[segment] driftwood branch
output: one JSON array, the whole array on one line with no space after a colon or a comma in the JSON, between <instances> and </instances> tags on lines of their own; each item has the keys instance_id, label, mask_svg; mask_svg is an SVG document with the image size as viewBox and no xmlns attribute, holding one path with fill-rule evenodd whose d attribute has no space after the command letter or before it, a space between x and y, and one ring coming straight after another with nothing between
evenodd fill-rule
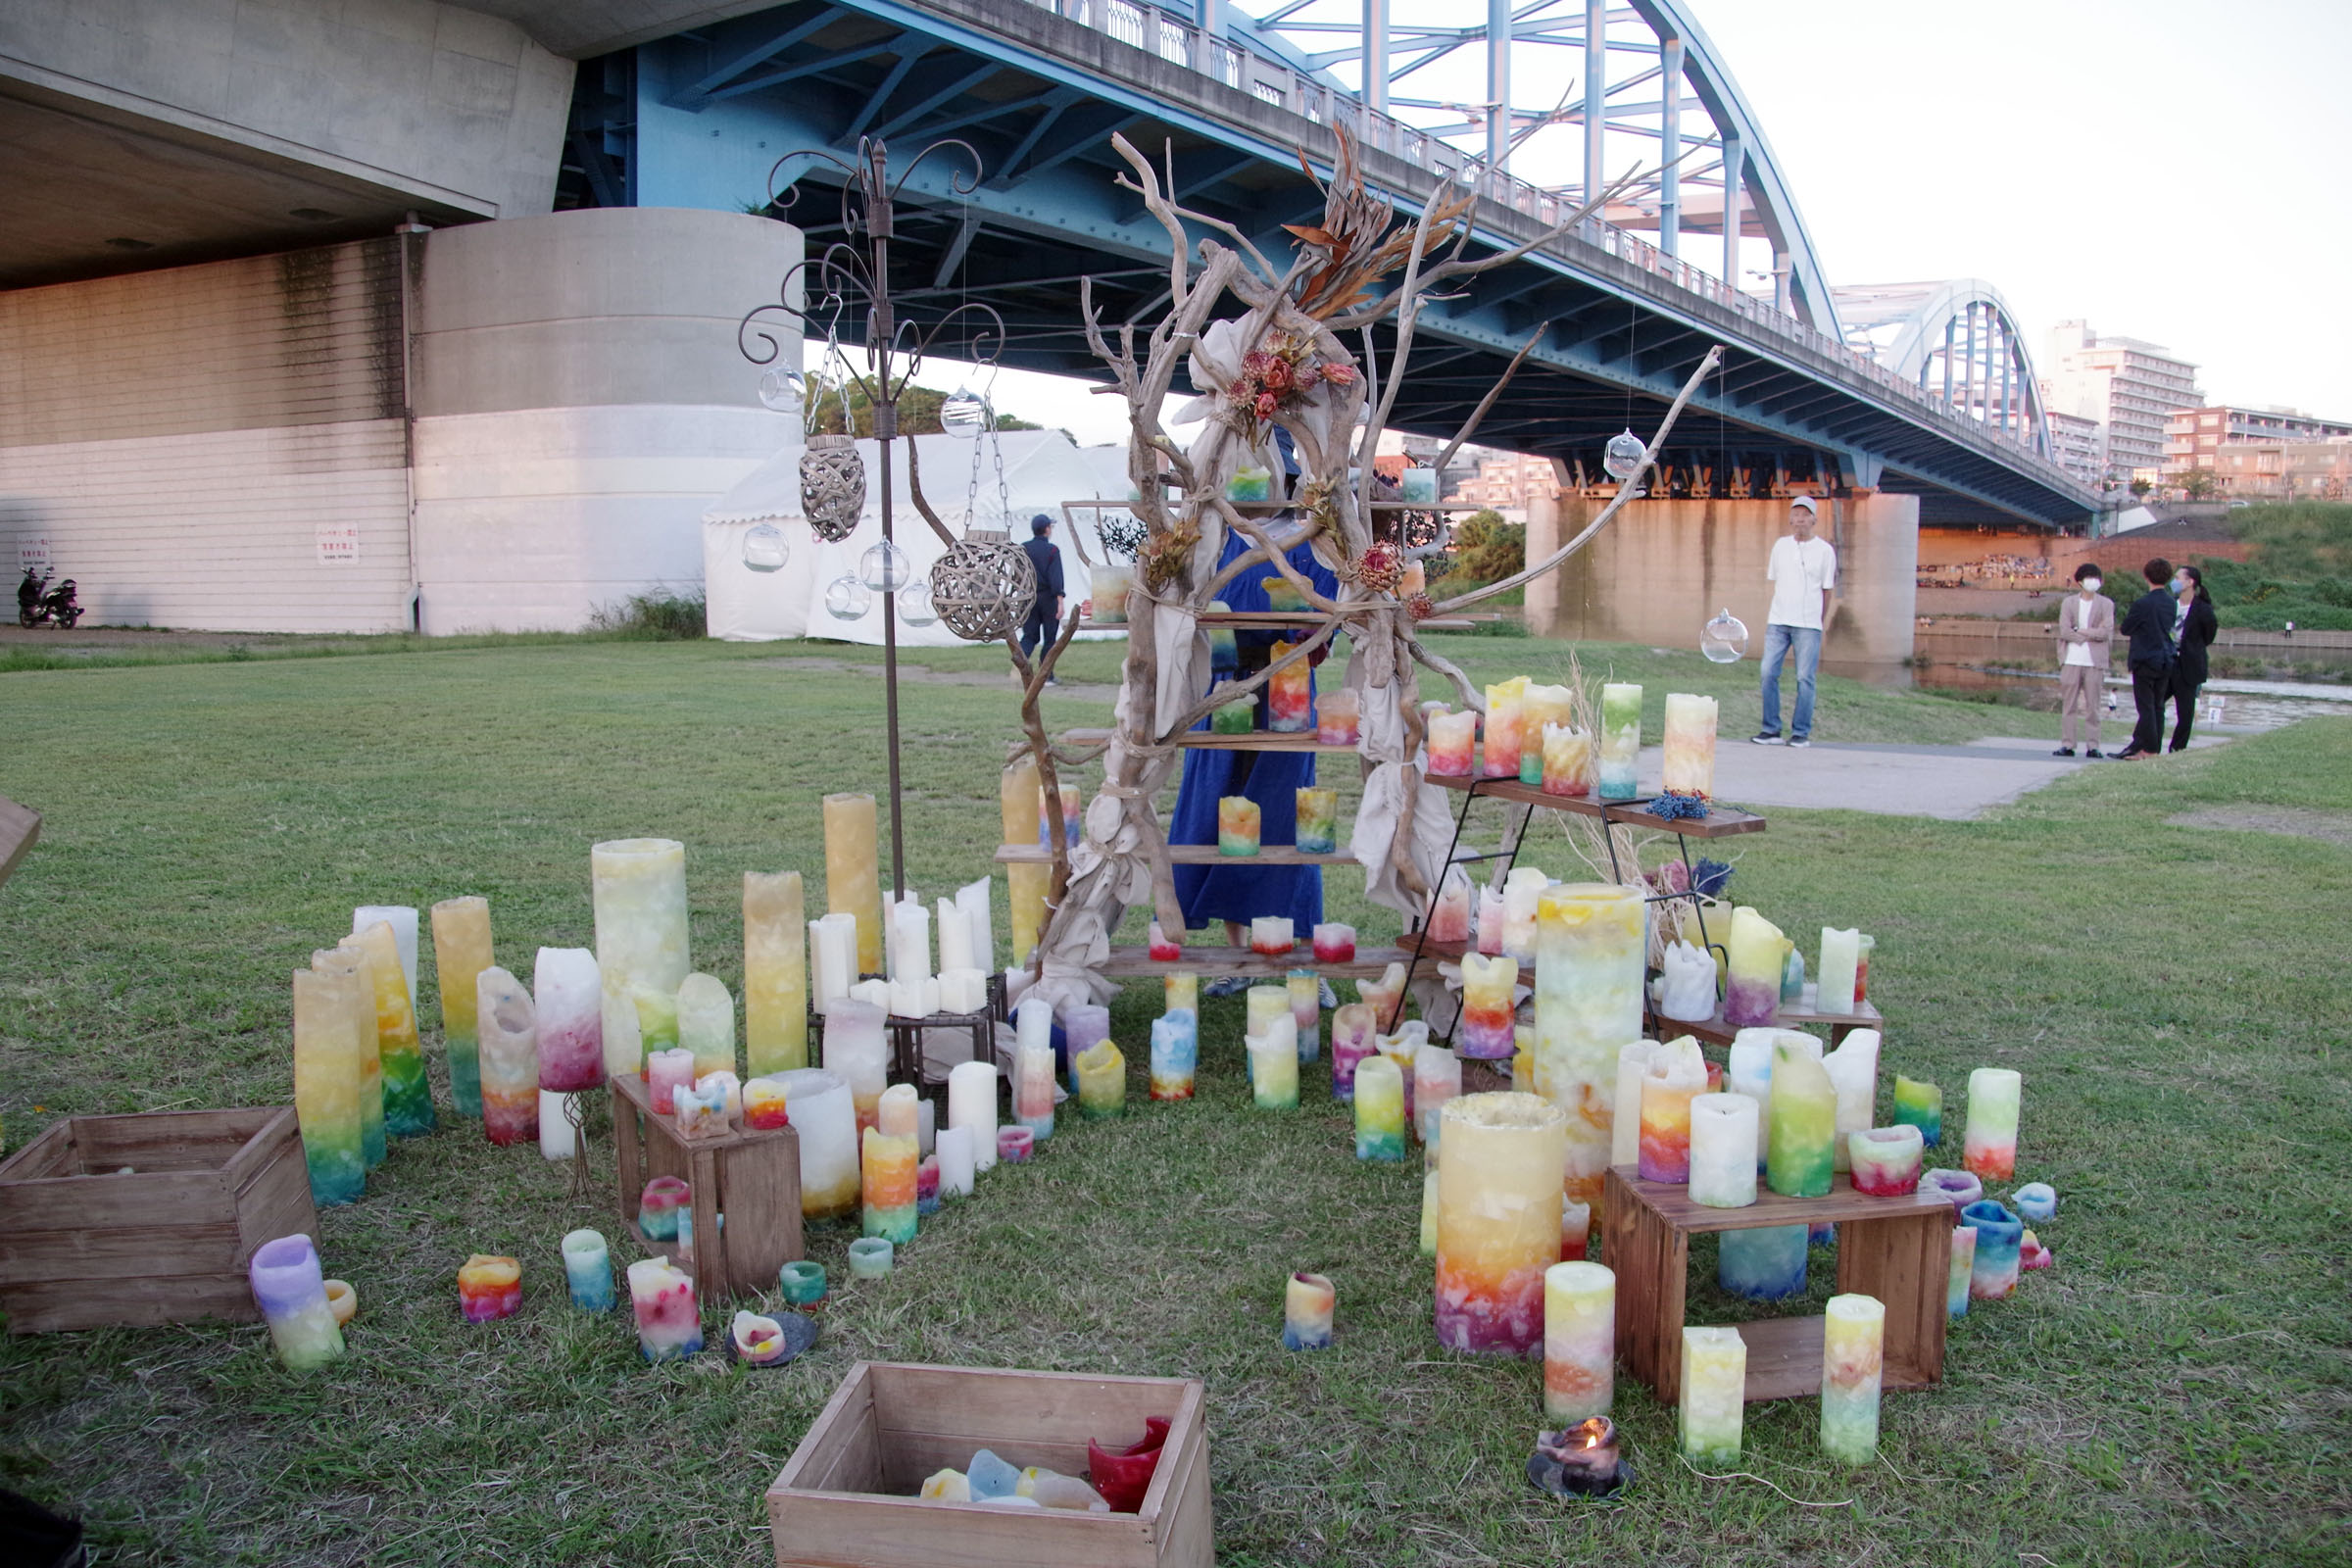
<instances>
[{"instance_id":1,"label":"driftwood branch","mask_svg":"<svg viewBox=\"0 0 2352 1568\"><path fill-rule=\"evenodd\" d=\"M910 434L906 439L909 494L917 511L943 544L952 548L958 542L941 520L924 495L919 479L919 440Z\"/></svg>"}]
</instances>

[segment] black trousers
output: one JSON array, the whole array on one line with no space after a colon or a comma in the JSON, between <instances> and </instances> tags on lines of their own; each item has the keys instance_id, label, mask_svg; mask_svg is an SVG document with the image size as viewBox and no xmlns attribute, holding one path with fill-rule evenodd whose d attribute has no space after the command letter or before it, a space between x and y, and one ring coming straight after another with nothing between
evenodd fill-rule
<instances>
[{"instance_id":1,"label":"black trousers","mask_svg":"<svg viewBox=\"0 0 2352 1568\"><path fill-rule=\"evenodd\" d=\"M1050 606L1042 604L1033 607L1021 629L1020 646L1024 658L1033 658L1040 644L1050 646L1058 632L1058 622Z\"/></svg>"},{"instance_id":2,"label":"black trousers","mask_svg":"<svg viewBox=\"0 0 2352 1568\"><path fill-rule=\"evenodd\" d=\"M2172 690L2171 669L2133 662L2130 668L2137 719L2129 747L2135 753L2154 753L2161 750L2164 742L2164 708Z\"/></svg>"},{"instance_id":3,"label":"black trousers","mask_svg":"<svg viewBox=\"0 0 2352 1568\"><path fill-rule=\"evenodd\" d=\"M2170 695L2174 706L2175 719L2170 749L2176 753L2188 747L2192 731L2197 697L2203 683L2184 680L2176 674L2170 684Z\"/></svg>"}]
</instances>

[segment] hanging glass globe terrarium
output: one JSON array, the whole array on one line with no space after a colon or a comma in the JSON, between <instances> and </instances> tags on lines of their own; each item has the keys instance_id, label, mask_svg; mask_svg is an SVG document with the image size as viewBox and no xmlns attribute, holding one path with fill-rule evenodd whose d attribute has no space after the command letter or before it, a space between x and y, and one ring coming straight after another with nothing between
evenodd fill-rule
<instances>
[{"instance_id":1,"label":"hanging glass globe terrarium","mask_svg":"<svg viewBox=\"0 0 2352 1568\"><path fill-rule=\"evenodd\" d=\"M927 579L916 578L898 591L896 599L896 614L902 623L911 628L925 628L937 623L940 618L939 612L934 606L932 585Z\"/></svg>"},{"instance_id":2,"label":"hanging glass globe terrarium","mask_svg":"<svg viewBox=\"0 0 2352 1568\"><path fill-rule=\"evenodd\" d=\"M806 396L806 382L801 372L789 367L779 365L766 368L758 379L758 394L762 405L772 411L793 416L797 418L803 416Z\"/></svg>"},{"instance_id":3,"label":"hanging glass globe terrarium","mask_svg":"<svg viewBox=\"0 0 2352 1568\"><path fill-rule=\"evenodd\" d=\"M787 563L789 555L787 542L782 531L770 523L761 522L749 529L744 536L742 553L743 564L755 572L769 573L781 569Z\"/></svg>"},{"instance_id":4,"label":"hanging glass globe terrarium","mask_svg":"<svg viewBox=\"0 0 2352 1568\"><path fill-rule=\"evenodd\" d=\"M1733 615L1727 608L1704 624L1700 644L1700 652L1708 661L1723 663L1738 662L1744 654L1748 640L1748 631L1742 621Z\"/></svg>"},{"instance_id":5,"label":"hanging glass globe terrarium","mask_svg":"<svg viewBox=\"0 0 2352 1568\"><path fill-rule=\"evenodd\" d=\"M1640 469L1646 452L1646 445L1629 429L1608 441L1603 453L1602 466L1610 476L1622 482L1631 479Z\"/></svg>"},{"instance_id":6,"label":"hanging glass globe terrarium","mask_svg":"<svg viewBox=\"0 0 2352 1568\"><path fill-rule=\"evenodd\" d=\"M858 578L865 587L875 592L896 593L911 580L911 563L906 552L892 541L885 540L868 548L859 557Z\"/></svg>"},{"instance_id":7,"label":"hanging glass globe terrarium","mask_svg":"<svg viewBox=\"0 0 2352 1568\"><path fill-rule=\"evenodd\" d=\"M872 593L857 576L844 574L827 585L824 598L827 612L839 620L854 621L862 618L871 607Z\"/></svg>"},{"instance_id":8,"label":"hanging glass globe terrarium","mask_svg":"<svg viewBox=\"0 0 2352 1568\"><path fill-rule=\"evenodd\" d=\"M979 437L993 422L991 410L985 398L966 389L960 388L943 400L939 410L939 418L942 431L956 438L970 440Z\"/></svg>"}]
</instances>

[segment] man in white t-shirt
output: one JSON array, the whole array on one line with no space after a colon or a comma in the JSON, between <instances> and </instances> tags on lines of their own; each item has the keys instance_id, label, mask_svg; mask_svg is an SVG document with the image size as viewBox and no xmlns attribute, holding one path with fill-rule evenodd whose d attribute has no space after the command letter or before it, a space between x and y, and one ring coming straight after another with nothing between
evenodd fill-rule
<instances>
[{"instance_id":1,"label":"man in white t-shirt","mask_svg":"<svg viewBox=\"0 0 2352 1568\"><path fill-rule=\"evenodd\" d=\"M1776 541L1769 556L1767 577L1774 585L1764 644L1761 685L1762 728L1752 739L1758 745L1783 745L1780 692L1781 667L1792 648L1797 659L1796 698L1788 744L1808 747L1822 640L1837 576L1837 557L1833 546L1816 536L1817 503L1810 495L1793 498L1789 513L1790 535Z\"/></svg>"}]
</instances>

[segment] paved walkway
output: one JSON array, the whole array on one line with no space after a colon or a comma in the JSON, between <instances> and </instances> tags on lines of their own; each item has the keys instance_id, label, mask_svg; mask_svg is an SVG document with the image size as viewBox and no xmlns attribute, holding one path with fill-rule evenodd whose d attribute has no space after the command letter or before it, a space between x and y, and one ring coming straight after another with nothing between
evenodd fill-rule
<instances>
[{"instance_id":1,"label":"paved walkway","mask_svg":"<svg viewBox=\"0 0 2352 1568\"><path fill-rule=\"evenodd\" d=\"M1958 820L1975 819L1988 808L2014 801L2081 767L2119 765L2111 762L2054 758L2052 741L2020 737L1987 737L1960 746L1817 743L1805 749L1755 746L1744 739L1725 735L1717 747L1716 791L1726 802L1754 808L1836 808ZM1654 747L1644 752L1644 781L1656 778L1658 753ZM2227 742L2199 736L2191 741L2192 750Z\"/></svg>"}]
</instances>

